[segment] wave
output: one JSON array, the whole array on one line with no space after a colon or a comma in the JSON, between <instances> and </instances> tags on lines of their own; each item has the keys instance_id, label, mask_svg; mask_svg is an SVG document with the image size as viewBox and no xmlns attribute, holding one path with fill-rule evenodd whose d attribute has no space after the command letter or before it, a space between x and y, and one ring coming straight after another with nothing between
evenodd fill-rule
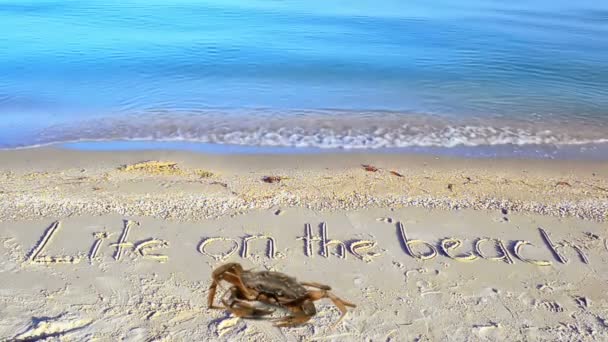
<instances>
[{"instance_id":1,"label":"wave","mask_svg":"<svg viewBox=\"0 0 608 342\"><path fill-rule=\"evenodd\" d=\"M587 121L583 124L559 120L540 120L504 118L450 118L427 114L423 115L386 112L349 113L333 111L329 113L324 111L285 113L260 110L243 115L238 113L212 112L183 114L179 113L159 113L107 119L89 120L76 123L57 125L40 131L18 144L4 147L10 148L78 141L123 140L184 141L193 142L268 147L296 147L342 149L364 149L420 147L494 146L499 145L580 145L604 143L608 142L606 123Z\"/></svg>"}]
</instances>

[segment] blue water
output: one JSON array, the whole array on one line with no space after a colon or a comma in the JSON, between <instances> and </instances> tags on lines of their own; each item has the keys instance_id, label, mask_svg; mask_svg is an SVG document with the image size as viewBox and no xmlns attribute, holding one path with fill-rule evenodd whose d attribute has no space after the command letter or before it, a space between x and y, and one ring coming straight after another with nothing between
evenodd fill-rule
<instances>
[{"instance_id":1,"label":"blue water","mask_svg":"<svg viewBox=\"0 0 608 342\"><path fill-rule=\"evenodd\" d=\"M360 0L354 1L204 0L0 0L0 149L71 141L94 140L184 140L204 143L251 146L361 148L558 145L585 145L608 142L608 0L560 0L512 1L472 0L448 1Z\"/></svg>"}]
</instances>

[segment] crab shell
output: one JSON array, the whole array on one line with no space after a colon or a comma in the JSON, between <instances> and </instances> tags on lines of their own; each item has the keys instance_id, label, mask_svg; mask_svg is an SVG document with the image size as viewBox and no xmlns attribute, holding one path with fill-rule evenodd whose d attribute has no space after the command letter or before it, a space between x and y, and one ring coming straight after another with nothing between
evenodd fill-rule
<instances>
[{"instance_id":1,"label":"crab shell","mask_svg":"<svg viewBox=\"0 0 608 342\"><path fill-rule=\"evenodd\" d=\"M262 271L258 272L249 272L245 271L241 274L241 278L246 287L254 289L258 293L267 297L275 299L280 304L303 297L307 294L308 290L298 282L295 278L279 272ZM312 301L306 300L300 305L306 315L316 315L316 309Z\"/></svg>"}]
</instances>

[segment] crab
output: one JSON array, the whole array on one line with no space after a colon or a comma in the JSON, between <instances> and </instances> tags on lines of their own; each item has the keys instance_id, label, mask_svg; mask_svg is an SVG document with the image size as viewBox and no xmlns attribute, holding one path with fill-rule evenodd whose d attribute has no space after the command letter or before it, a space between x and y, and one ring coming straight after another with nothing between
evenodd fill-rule
<instances>
[{"instance_id":1,"label":"crab","mask_svg":"<svg viewBox=\"0 0 608 342\"><path fill-rule=\"evenodd\" d=\"M341 299L330 292L331 287L314 282L299 282L295 278L279 272L261 271L257 272L246 270L238 263L228 263L215 269L212 274L212 283L209 288L208 305L209 309L229 309L236 317L251 318L261 318L275 311L261 308L254 305L256 301L262 303L287 309L292 313L288 317L275 319L275 325L279 327L291 327L303 324L310 320L317 312L313 301L325 298L330 299L342 313L335 326L342 320L347 311L347 306L355 309L356 305ZM216 293L217 287L221 281L225 281L233 285L221 296L223 307L214 305L214 300Z\"/></svg>"}]
</instances>

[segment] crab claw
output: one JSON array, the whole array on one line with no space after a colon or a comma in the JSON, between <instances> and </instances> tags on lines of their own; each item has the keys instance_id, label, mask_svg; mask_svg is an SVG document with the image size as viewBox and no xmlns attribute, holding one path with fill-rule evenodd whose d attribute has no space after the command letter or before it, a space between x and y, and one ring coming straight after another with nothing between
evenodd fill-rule
<instances>
[{"instance_id":1,"label":"crab claw","mask_svg":"<svg viewBox=\"0 0 608 342\"><path fill-rule=\"evenodd\" d=\"M248 302L236 299L235 299L233 303L229 305L225 300L223 302L227 309L233 313L236 317L258 318L274 313L274 310L263 309L255 306Z\"/></svg>"}]
</instances>

